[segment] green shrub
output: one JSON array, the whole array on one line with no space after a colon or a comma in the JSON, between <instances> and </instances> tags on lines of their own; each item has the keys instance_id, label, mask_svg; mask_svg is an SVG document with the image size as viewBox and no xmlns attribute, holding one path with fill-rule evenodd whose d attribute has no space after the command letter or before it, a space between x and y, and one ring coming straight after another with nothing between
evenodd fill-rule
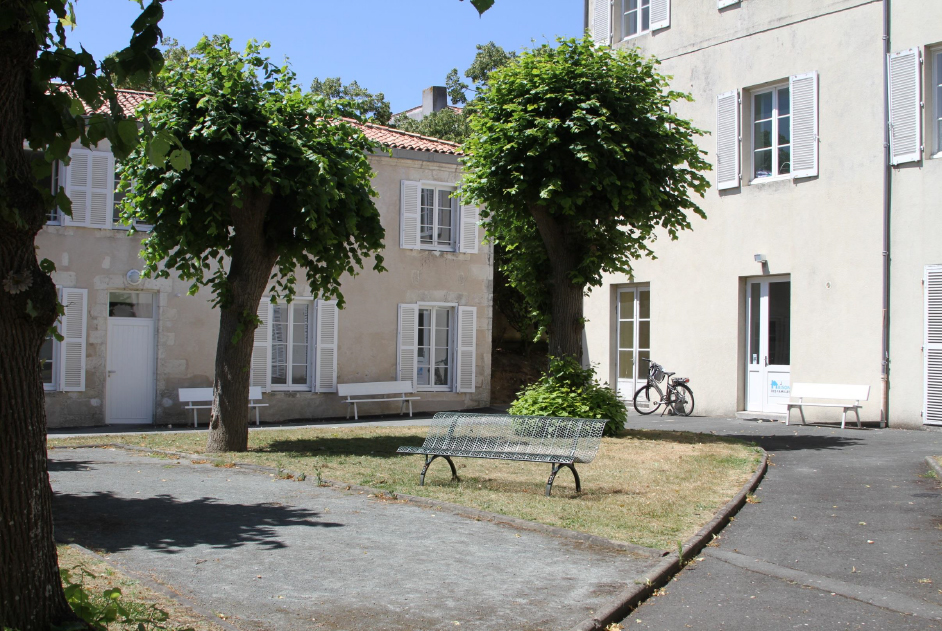
<instances>
[{"instance_id":1,"label":"green shrub","mask_svg":"<svg viewBox=\"0 0 942 631\"><path fill-rule=\"evenodd\" d=\"M509 412L514 415L548 416L608 419L604 432L604 436L614 436L624 429L627 416L625 405L617 398L616 393L605 384L597 383L594 369L582 368L573 357L550 357L549 367L539 380L523 389L511 405Z\"/></svg>"}]
</instances>

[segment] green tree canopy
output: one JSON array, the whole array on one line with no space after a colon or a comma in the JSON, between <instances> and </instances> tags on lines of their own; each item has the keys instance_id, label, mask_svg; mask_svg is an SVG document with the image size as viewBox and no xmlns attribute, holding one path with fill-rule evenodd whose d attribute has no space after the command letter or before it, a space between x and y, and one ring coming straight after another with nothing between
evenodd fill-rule
<instances>
[{"instance_id":1,"label":"green tree canopy","mask_svg":"<svg viewBox=\"0 0 942 631\"><path fill-rule=\"evenodd\" d=\"M192 282L191 294L201 286L211 286L221 319L216 361L215 392L208 448L213 451L247 449L249 366L259 303L264 291L290 301L301 279L319 296L343 301L339 285L342 274L355 274L366 257L374 256L373 268L382 272L383 229L373 199L372 172L367 156L374 146L348 118L357 116L357 104L301 91L289 66L274 66L262 53L264 46L250 41L242 54L232 50L230 38L202 39L184 64L167 70L165 89L137 110L147 123L143 134L144 144L120 167L122 181L136 183L125 201L125 217L154 226L142 245L147 273L167 277L173 269L182 279ZM164 150L164 135L179 137L193 161L183 173L151 159L150 152Z\"/></svg>"},{"instance_id":2,"label":"green tree canopy","mask_svg":"<svg viewBox=\"0 0 942 631\"><path fill-rule=\"evenodd\" d=\"M382 92L373 94L359 85L356 80L344 86L340 77L333 77L322 80L315 78L312 82L310 88L311 93L334 99L341 99L350 102L362 118L370 118L372 122L382 125L388 124L392 115L390 103L386 100Z\"/></svg>"},{"instance_id":3,"label":"green tree canopy","mask_svg":"<svg viewBox=\"0 0 942 631\"><path fill-rule=\"evenodd\" d=\"M583 325L582 299L587 287L601 285L603 273L631 273L632 260L653 255L651 245L661 228L672 240L690 226L687 212L706 217L690 196L703 194L709 185L702 172L710 169L695 141L702 132L670 110L675 101L691 99L688 95L667 89L668 78L658 73L656 60L646 58L634 49L614 50L595 46L590 40L560 39L556 48L546 45L520 55L516 62L495 70L477 100L470 122L472 134L466 143L464 194L473 202L483 204L488 234L508 252L502 269L543 319L550 336L550 354L580 356Z\"/></svg>"}]
</instances>

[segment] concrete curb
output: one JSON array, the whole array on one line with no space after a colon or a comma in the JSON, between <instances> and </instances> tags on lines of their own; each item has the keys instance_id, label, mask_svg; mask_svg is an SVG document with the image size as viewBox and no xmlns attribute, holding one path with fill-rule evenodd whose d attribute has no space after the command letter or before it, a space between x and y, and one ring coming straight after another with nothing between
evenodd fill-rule
<instances>
[{"instance_id":1,"label":"concrete curb","mask_svg":"<svg viewBox=\"0 0 942 631\"><path fill-rule=\"evenodd\" d=\"M687 564L677 552L670 552L661 563L648 573L636 580L636 584L626 589L618 595L612 604L574 627L569 631L602 631L610 624L624 618L659 588L664 585ZM768 454L763 450L762 459L753 475L736 496L731 500L715 515L713 519L683 545L683 559L689 560L698 554L744 505L748 496L758 485L766 472L768 464Z\"/></svg>"},{"instance_id":2,"label":"concrete curb","mask_svg":"<svg viewBox=\"0 0 942 631\"><path fill-rule=\"evenodd\" d=\"M206 622L217 625L229 631L243 631L226 620L220 618L212 612L203 608L184 596L156 581L131 570L119 563L103 556L94 551L74 543L70 543L69 545L83 553L95 558L100 562L116 569L121 573L142 584L153 591L161 594L173 600L203 618Z\"/></svg>"},{"instance_id":3,"label":"concrete curb","mask_svg":"<svg viewBox=\"0 0 942 631\"><path fill-rule=\"evenodd\" d=\"M931 470L936 474L938 480L942 483L942 467L939 463L935 458L931 456L927 456L925 459L927 464Z\"/></svg>"}]
</instances>

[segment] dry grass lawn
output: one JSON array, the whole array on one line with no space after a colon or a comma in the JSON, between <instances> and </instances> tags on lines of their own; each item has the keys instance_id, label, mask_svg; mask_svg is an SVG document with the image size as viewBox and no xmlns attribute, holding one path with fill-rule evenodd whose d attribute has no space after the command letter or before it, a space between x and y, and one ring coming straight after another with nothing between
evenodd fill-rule
<instances>
[{"instance_id":1,"label":"dry grass lawn","mask_svg":"<svg viewBox=\"0 0 942 631\"><path fill-rule=\"evenodd\" d=\"M147 587L115 570L98 558L67 545L59 545L58 550L60 568L69 570L72 582L81 583L94 600L103 601L102 593L106 590L117 588L121 590L120 603L132 611L134 615L148 617L154 606L168 615L165 621L159 622L160 628L173 629L191 629L195 631L223 631L222 627L204 619L176 601ZM109 631L138 630L137 624L129 625L116 622L108 625ZM81 581L83 568L87 573Z\"/></svg>"},{"instance_id":2,"label":"dry grass lawn","mask_svg":"<svg viewBox=\"0 0 942 631\"><path fill-rule=\"evenodd\" d=\"M306 474L308 481L328 480L371 487L393 493L417 495L645 546L673 550L708 522L716 512L738 492L753 473L761 457L759 449L736 440L691 433L628 430L616 438L604 438L598 456L590 465L577 465L584 492L576 495L571 474L566 468L558 474L551 499L543 495L550 468L548 464L455 458L461 482L452 483L448 463L440 459L431 464L424 488L417 485L424 457L395 454L400 445L422 445L425 428L359 427L250 431L248 453L210 454L205 459L219 467L235 462L265 465ZM155 433L120 437L92 436L50 440L48 444L60 446L116 442L157 449L202 454L205 446L206 433Z\"/></svg>"}]
</instances>

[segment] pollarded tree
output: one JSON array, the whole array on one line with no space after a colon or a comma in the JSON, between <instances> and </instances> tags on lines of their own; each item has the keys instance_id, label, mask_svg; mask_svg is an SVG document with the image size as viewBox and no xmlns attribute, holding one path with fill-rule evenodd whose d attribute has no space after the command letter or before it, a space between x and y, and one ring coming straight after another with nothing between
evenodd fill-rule
<instances>
[{"instance_id":1,"label":"pollarded tree","mask_svg":"<svg viewBox=\"0 0 942 631\"><path fill-rule=\"evenodd\" d=\"M507 253L504 269L513 285L522 291L533 308L544 315L552 355L582 357L583 297L588 287L601 285L603 273L630 273L632 261L653 254L651 246L661 228L674 240L680 231L691 228L687 212L706 217L690 197L703 194L709 185L701 171L710 170L694 140L704 133L670 111L673 102L690 99L689 95L667 89L667 78L657 72L657 60L645 58L634 49L616 51L595 46L590 40L560 39L556 48L546 45L520 55L516 61L492 72L484 92L478 95L470 122L472 134L463 147L468 154L463 192L468 199L485 206L487 232Z\"/></svg>"},{"instance_id":2,"label":"pollarded tree","mask_svg":"<svg viewBox=\"0 0 942 631\"><path fill-rule=\"evenodd\" d=\"M142 243L146 272L167 278L172 271L192 284L191 294L201 286L210 286L221 317L215 363L214 396L207 447L209 451L243 451L247 448L249 373L259 301L266 291L290 301L299 278L324 298L337 297L342 308L339 279L363 266L363 257L375 256L373 268L382 272L383 229L373 200L372 171L367 156L374 146L347 117L356 104L333 100L302 91L288 65L277 67L261 54L264 46L251 41L242 54L232 50L229 37L203 38L183 64L164 70L165 89L139 108L145 142L121 168L121 180L137 182L124 207L129 217L154 227ZM193 157L188 169L182 172L154 164L148 153L165 150L163 137L172 134Z\"/></svg>"}]
</instances>

